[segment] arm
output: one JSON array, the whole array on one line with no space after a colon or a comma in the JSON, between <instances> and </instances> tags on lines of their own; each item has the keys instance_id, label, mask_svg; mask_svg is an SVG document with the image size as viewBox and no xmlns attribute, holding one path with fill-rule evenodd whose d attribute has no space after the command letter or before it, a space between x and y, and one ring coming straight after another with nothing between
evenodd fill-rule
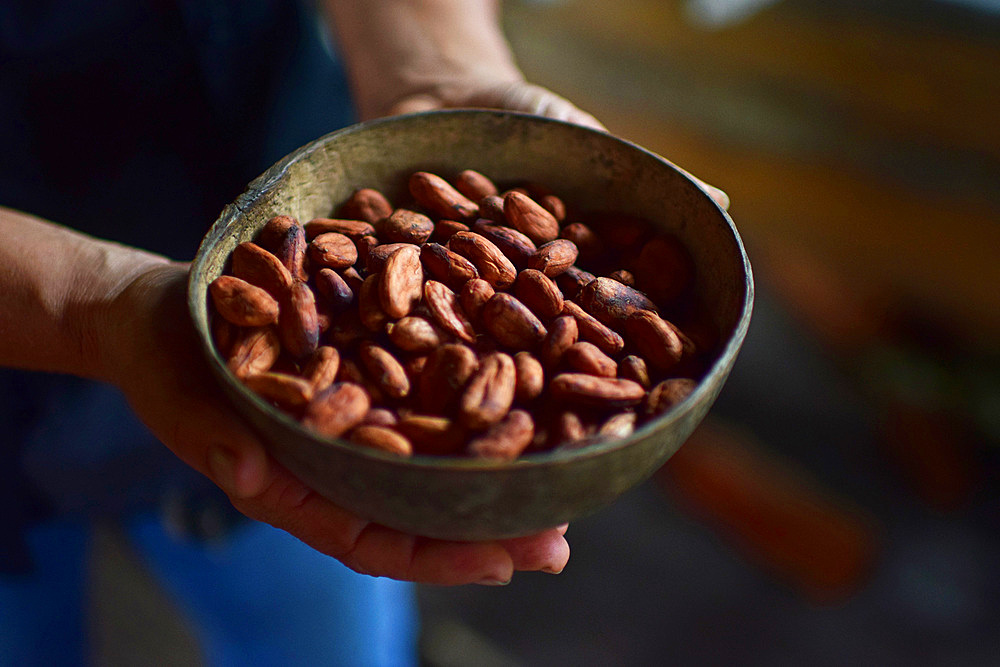
<instances>
[{"instance_id":1,"label":"arm","mask_svg":"<svg viewBox=\"0 0 1000 667\"><path fill-rule=\"evenodd\" d=\"M21 212L0 208L0 281L0 365L34 370L67 373L104 380L108 379L99 332L112 303L133 278L147 270L168 265L168 259L113 243L101 241Z\"/></svg>"},{"instance_id":2,"label":"arm","mask_svg":"<svg viewBox=\"0 0 1000 667\"><path fill-rule=\"evenodd\" d=\"M461 106L501 108L539 114L602 129L598 121L563 98L542 87L527 83L515 63L509 46L502 33L497 0L323 0L323 6L344 57L359 111L363 118L440 108Z\"/></svg>"},{"instance_id":3,"label":"arm","mask_svg":"<svg viewBox=\"0 0 1000 667\"><path fill-rule=\"evenodd\" d=\"M177 456L217 484L243 514L281 528L358 571L379 576L441 584L506 582L516 570L561 571L570 553L561 529L552 529L535 536L499 542L453 543L414 537L370 523L326 501L273 460L256 437L224 401L198 351L195 332L187 312L185 297L188 266L136 249L95 239L28 215L0 208L0 338L0 364L34 370L75 374L111 382L121 389L138 415Z\"/></svg>"}]
</instances>

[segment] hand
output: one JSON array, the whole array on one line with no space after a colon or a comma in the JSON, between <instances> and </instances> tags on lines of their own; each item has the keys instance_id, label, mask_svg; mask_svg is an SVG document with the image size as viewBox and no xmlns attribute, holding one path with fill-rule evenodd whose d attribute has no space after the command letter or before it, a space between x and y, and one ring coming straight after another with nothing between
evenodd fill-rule
<instances>
[{"instance_id":1,"label":"hand","mask_svg":"<svg viewBox=\"0 0 1000 667\"><path fill-rule=\"evenodd\" d=\"M135 278L109 308L105 358L112 379L125 393L136 412L161 440L185 462L208 477L226 493L236 508L246 515L289 532L316 549L365 574L435 584L506 583L516 570L562 571L570 555L562 526L528 537L502 541L467 543L442 541L409 535L368 522L319 496L268 455L261 442L225 402L197 348L196 334L185 307L186 265L174 264L156 266Z\"/></svg>"},{"instance_id":2,"label":"hand","mask_svg":"<svg viewBox=\"0 0 1000 667\"><path fill-rule=\"evenodd\" d=\"M388 115L447 108L474 107L501 109L524 112L573 123L599 130L606 131L605 127L590 114L580 109L568 100L545 88L522 80L515 80L510 82L479 85L472 81L465 87L452 86L431 92L414 93L395 102L389 109Z\"/></svg>"}]
</instances>

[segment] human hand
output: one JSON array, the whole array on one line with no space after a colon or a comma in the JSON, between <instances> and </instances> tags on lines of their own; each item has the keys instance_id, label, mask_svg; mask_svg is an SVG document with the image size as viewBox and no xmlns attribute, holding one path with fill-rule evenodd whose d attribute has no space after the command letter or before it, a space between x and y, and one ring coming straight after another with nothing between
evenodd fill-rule
<instances>
[{"instance_id":1,"label":"human hand","mask_svg":"<svg viewBox=\"0 0 1000 667\"><path fill-rule=\"evenodd\" d=\"M570 556L564 527L550 529L534 536L500 541L466 543L442 541L405 534L364 520L323 498L275 461L248 427L224 400L198 350L196 334L186 309L185 293L188 266L175 263L151 268L134 279L109 308L104 349L109 379L122 389L137 414L176 455L217 484L241 513L286 531L359 572L376 576L435 584L506 583L517 570L560 572Z\"/></svg>"},{"instance_id":2,"label":"human hand","mask_svg":"<svg viewBox=\"0 0 1000 667\"><path fill-rule=\"evenodd\" d=\"M503 82L488 81L482 82L471 80L462 85L455 85L430 91L420 91L401 98L388 109L388 115L448 108L473 107L500 109L529 113L577 124L606 132L605 127L595 117L579 108L567 99L544 87L519 79Z\"/></svg>"}]
</instances>

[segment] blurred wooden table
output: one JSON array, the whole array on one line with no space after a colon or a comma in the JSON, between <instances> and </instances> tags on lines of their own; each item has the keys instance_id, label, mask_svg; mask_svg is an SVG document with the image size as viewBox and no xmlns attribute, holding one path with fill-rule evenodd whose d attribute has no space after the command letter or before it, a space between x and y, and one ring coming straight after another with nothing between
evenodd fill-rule
<instances>
[{"instance_id":1,"label":"blurred wooden table","mask_svg":"<svg viewBox=\"0 0 1000 667\"><path fill-rule=\"evenodd\" d=\"M504 7L508 33L523 69L532 80L551 87L597 115L611 131L659 153L731 194L731 212L747 243L751 258L803 255L829 266L855 290L887 293L954 325L971 338L994 348L1000 339L1000 80L1000 16L990 18L927 1L873 3L785 0L734 26L713 31L690 23L679 0L570 0L554 3L509 2ZM758 272L781 272L781 263L758 266Z\"/></svg>"}]
</instances>

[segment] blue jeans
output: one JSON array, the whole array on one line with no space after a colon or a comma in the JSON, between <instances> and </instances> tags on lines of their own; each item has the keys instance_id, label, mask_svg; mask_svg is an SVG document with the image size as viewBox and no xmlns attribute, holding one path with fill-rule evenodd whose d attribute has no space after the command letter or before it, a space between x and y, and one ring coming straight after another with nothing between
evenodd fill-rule
<instances>
[{"instance_id":1,"label":"blue jeans","mask_svg":"<svg viewBox=\"0 0 1000 667\"><path fill-rule=\"evenodd\" d=\"M160 515L151 512L133 517L122 529L152 577L170 597L192 629L208 665L270 665L415 666L417 624L412 585L358 575L336 561L313 550L286 533L262 524L244 523L216 542L181 540L165 531ZM92 649L86 630L88 549L90 530L88 523L56 520L33 527L28 539L36 569L30 573L0 575L0 665L86 665Z\"/></svg>"}]
</instances>

